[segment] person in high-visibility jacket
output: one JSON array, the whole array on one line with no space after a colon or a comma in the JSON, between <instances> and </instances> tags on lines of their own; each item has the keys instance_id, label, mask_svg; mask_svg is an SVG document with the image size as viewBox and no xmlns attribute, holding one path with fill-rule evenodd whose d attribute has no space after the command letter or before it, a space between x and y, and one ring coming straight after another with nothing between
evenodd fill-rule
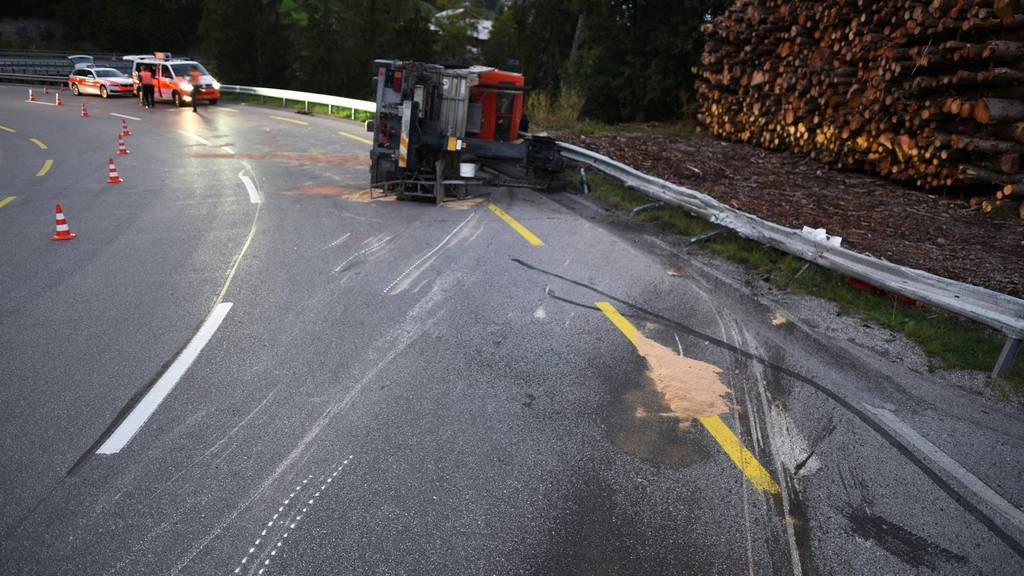
<instances>
[{"instance_id":1,"label":"person in high-visibility jacket","mask_svg":"<svg viewBox=\"0 0 1024 576\"><path fill-rule=\"evenodd\" d=\"M152 73L147 66L142 66L138 74L141 87L142 105L148 109L155 106L154 97L154 81Z\"/></svg>"},{"instance_id":2,"label":"person in high-visibility jacket","mask_svg":"<svg viewBox=\"0 0 1024 576\"><path fill-rule=\"evenodd\" d=\"M190 81L192 88L191 92L192 104L193 113L197 113L197 98L200 93L200 86L201 74L196 66L192 66L189 71Z\"/></svg>"}]
</instances>

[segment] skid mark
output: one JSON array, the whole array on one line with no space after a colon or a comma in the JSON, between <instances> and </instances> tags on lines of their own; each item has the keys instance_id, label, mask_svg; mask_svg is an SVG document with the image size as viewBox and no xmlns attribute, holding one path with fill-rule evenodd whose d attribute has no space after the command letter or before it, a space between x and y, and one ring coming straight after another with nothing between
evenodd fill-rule
<instances>
[{"instance_id":1,"label":"skid mark","mask_svg":"<svg viewBox=\"0 0 1024 576\"><path fill-rule=\"evenodd\" d=\"M270 152L249 152L232 154L219 152L198 152L191 154L191 158L249 160L287 162L305 164L357 167L369 167L369 158L364 154L336 154L314 153Z\"/></svg>"},{"instance_id":2,"label":"skid mark","mask_svg":"<svg viewBox=\"0 0 1024 576\"><path fill-rule=\"evenodd\" d=\"M389 236L384 239L354 254L348 258L333 271L337 273L344 269L347 264L356 258L374 251L385 245L394 236Z\"/></svg>"},{"instance_id":3,"label":"skid mark","mask_svg":"<svg viewBox=\"0 0 1024 576\"><path fill-rule=\"evenodd\" d=\"M469 216L457 226L435 247L420 258L389 285L384 289L383 294L386 295L399 285L394 293L401 292L421 271L426 269L433 261L432 257L442 249L476 214L474 213ZM404 282L403 281L406 277L424 263L426 264Z\"/></svg>"}]
</instances>

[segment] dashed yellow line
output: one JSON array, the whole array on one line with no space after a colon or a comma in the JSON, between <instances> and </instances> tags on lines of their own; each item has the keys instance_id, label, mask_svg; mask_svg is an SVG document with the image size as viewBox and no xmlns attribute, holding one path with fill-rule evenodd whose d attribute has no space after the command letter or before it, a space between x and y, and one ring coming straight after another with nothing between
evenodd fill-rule
<instances>
[{"instance_id":1,"label":"dashed yellow line","mask_svg":"<svg viewBox=\"0 0 1024 576\"><path fill-rule=\"evenodd\" d=\"M47 159L44 163L40 170L36 174L37 177L45 176L51 168L53 164L53 159Z\"/></svg>"},{"instance_id":2,"label":"dashed yellow line","mask_svg":"<svg viewBox=\"0 0 1024 576\"><path fill-rule=\"evenodd\" d=\"M0 200L0 208L2 208L11 202L17 197L13 196L8 196L1 199Z\"/></svg>"},{"instance_id":3,"label":"dashed yellow line","mask_svg":"<svg viewBox=\"0 0 1024 576\"><path fill-rule=\"evenodd\" d=\"M339 135L352 139L365 144L372 145L373 143L372 141L366 138L361 137L345 131L338 131Z\"/></svg>"},{"instance_id":4,"label":"dashed yellow line","mask_svg":"<svg viewBox=\"0 0 1024 576\"><path fill-rule=\"evenodd\" d=\"M524 238L533 246L542 246L545 244L540 239L507 213L489 201L485 203L489 209Z\"/></svg>"},{"instance_id":5,"label":"dashed yellow line","mask_svg":"<svg viewBox=\"0 0 1024 576\"><path fill-rule=\"evenodd\" d=\"M779 486L751 452L744 445L719 416L710 416L700 417L699 421L722 448L734 463L758 490L776 494L780 492ZM627 320L610 302L596 302L595 305L630 341L636 348L638 331L634 325Z\"/></svg>"},{"instance_id":6,"label":"dashed yellow line","mask_svg":"<svg viewBox=\"0 0 1024 576\"><path fill-rule=\"evenodd\" d=\"M307 122L290 118L273 115L271 115L268 117L278 120L292 123L302 125L308 126L310 124Z\"/></svg>"},{"instance_id":7,"label":"dashed yellow line","mask_svg":"<svg viewBox=\"0 0 1024 576\"><path fill-rule=\"evenodd\" d=\"M14 129L10 128L6 126L0 125L0 130L2 130L10 133L14 133L17 131Z\"/></svg>"},{"instance_id":8,"label":"dashed yellow line","mask_svg":"<svg viewBox=\"0 0 1024 576\"><path fill-rule=\"evenodd\" d=\"M47 150L48 149L47 145L40 140L36 138L30 138L31 143L32 142L38 147L43 150Z\"/></svg>"}]
</instances>

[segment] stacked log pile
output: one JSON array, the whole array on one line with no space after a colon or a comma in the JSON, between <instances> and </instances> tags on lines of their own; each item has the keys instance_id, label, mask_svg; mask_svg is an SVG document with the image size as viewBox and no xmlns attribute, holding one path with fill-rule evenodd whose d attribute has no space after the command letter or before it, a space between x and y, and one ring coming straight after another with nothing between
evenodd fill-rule
<instances>
[{"instance_id":1,"label":"stacked log pile","mask_svg":"<svg viewBox=\"0 0 1024 576\"><path fill-rule=\"evenodd\" d=\"M1024 18L1020 0L835 0L828 2L780 0L737 0L726 13L703 26L708 39L698 70L699 120L715 135L768 148L793 150L838 167L862 170L923 188L961 192L986 212L1001 203L1011 203L1024 218L1024 165Z\"/></svg>"}]
</instances>

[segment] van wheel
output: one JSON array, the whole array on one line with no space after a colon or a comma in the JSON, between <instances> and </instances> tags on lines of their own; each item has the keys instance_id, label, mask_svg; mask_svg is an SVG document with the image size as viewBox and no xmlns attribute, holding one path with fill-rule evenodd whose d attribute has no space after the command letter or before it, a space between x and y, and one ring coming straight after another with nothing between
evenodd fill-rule
<instances>
[{"instance_id":1,"label":"van wheel","mask_svg":"<svg viewBox=\"0 0 1024 576\"><path fill-rule=\"evenodd\" d=\"M176 107L182 107L183 103L180 95L179 92L175 91L172 95L172 99L173 103Z\"/></svg>"}]
</instances>

